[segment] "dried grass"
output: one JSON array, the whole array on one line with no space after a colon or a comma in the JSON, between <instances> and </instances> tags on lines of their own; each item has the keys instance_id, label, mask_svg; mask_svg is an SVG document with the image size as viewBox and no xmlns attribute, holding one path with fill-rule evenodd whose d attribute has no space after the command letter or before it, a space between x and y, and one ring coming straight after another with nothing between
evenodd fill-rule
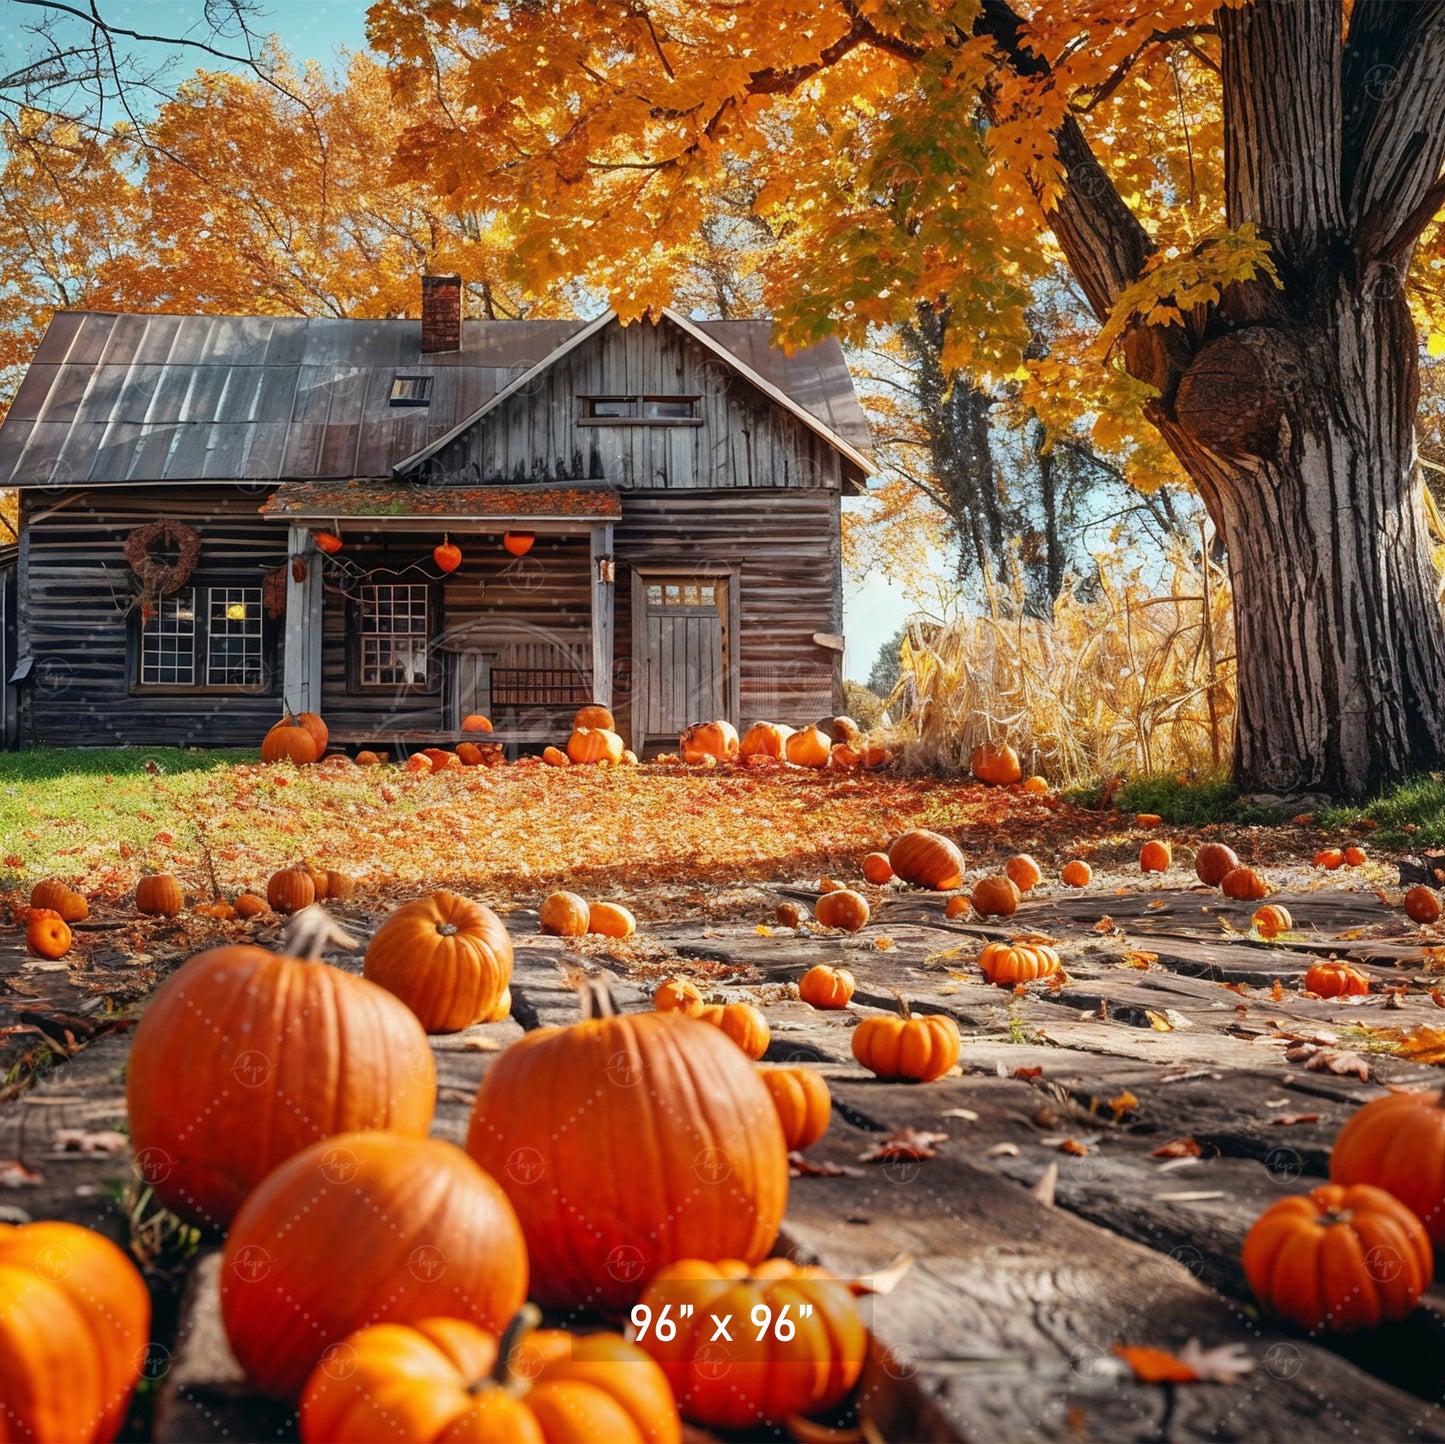
<instances>
[{"instance_id":1,"label":"dried grass","mask_svg":"<svg viewBox=\"0 0 1445 1444\"><path fill-rule=\"evenodd\" d=\"M966 771L974 746L987 739L1007 741L1017 749L1027 771L1041 772L1058 786L1128 775L1216 775L1229 765L1235 705L1231 599L1226 575L1180 548L1167 559L1163 585L1149 586L1121 552L1098 556L1098 585L1087 598L1076 589L1060 597L1049 620L1026 615L1017 574L1005 582L987 578L987 606L980 612L944 624L912 620L902 649L900 682L889 702L892 744L910 769L945 772Z\"/></svg>"}]
</instances>

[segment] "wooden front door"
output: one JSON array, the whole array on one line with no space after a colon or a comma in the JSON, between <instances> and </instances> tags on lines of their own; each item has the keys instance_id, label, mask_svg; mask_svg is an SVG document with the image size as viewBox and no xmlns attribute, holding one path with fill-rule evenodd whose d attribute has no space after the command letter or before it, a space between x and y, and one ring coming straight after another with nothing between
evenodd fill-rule
<instances>
[{"instance_id":1,"label":"wooden front door","mask_svg":"<svg viewBox=\"0 0 1445 1444\"><path fill-rule=\"evenodd\" d=\"M644 728L647 737L675 736L690 724L726 716L725 655L727 588L725 577L646 577L643 587L642 641Z\"/></svg>"}]
</instances>

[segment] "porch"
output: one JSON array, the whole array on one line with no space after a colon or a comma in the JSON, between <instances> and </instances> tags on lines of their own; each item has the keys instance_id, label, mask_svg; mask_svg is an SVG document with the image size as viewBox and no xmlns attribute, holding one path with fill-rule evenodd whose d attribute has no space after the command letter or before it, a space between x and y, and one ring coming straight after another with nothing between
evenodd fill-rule
<instances>
[{"instance_id":1,"label":"porch","mask_svg":"<svg viewBox=\"0 0 1445 1444\"><path fill-rule=\"evenodd\" d=\"M621 506L612 488L540 486L457 488L358 482L340 486L281 486L262 511L289 524L283 681L287 709L322 713L338 746L384 748L396 755L432 745L451 746L464 739L501 742L514 752L564 737L577 707L592 701L611 707L614 641L613 528ZM460 551L460 562L445 572L433 553L445 540ZM491 734L463 731L462 720L475 713L492 719Z\"/></svg>"}]
</instances>

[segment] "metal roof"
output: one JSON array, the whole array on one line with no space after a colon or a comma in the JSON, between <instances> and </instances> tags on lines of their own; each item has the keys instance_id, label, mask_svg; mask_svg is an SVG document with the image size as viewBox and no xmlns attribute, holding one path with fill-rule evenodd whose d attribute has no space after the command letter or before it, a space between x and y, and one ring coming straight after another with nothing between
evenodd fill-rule
<instances>
[{"instance_id":1,"label":"metal roof","mask_svg":"<svg viewBox=\"0 0 1445 1444\"><path fill-rule=\"evenodd\" d=\"M0 429L0 487L204 480L304 480L386 476L395 463L429 446L589 323L578 321L464 321L461 351L421 356L418 320L146 315L74 311L55 314ZM770 321L692 323L809 413L850 447L866 452L869 433L840 347L833 339L789 356L769 344ZM391 406L391 384L398 373L433 377L428 407Z\"/></svg>"},{"instance_id":2,"label":"metal roof","mask_svg":"<svg viewBox=\"0 0 1445 1444\"><path fill-rule=\"evenodd\" d=\"M545 484L483 486L462 488L423 486L359 480L347 483L325 482L284 482L259 509L262 515L297 520L363 519L382 521L392 517L434 516L449 521L561 518L618 519L621 515L620 496L614 487L600 486L573 487Z\"/></svg>"}]
</instances>

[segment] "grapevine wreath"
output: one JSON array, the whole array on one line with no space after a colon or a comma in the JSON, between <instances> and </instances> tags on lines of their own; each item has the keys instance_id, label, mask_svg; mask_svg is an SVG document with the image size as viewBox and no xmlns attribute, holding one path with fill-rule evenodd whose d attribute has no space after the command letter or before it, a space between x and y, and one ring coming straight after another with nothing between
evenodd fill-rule
<instances>
[{"instance_id":1,"label":"grapevine wreath","mask_svg":"<svg viewBox=\"0 0 1445 1444\"><path fill-rule=\"evenodd\" d=\"M161 519L135 528L129 535L125 548L126 561L141 582L145 594L152 597L165 597L181 589L191 578L199 558L201 539L193 528L170 520ZM156 552L177 552L175 561L168 563L159 559Z\"/></svg>"}]
</instances>

